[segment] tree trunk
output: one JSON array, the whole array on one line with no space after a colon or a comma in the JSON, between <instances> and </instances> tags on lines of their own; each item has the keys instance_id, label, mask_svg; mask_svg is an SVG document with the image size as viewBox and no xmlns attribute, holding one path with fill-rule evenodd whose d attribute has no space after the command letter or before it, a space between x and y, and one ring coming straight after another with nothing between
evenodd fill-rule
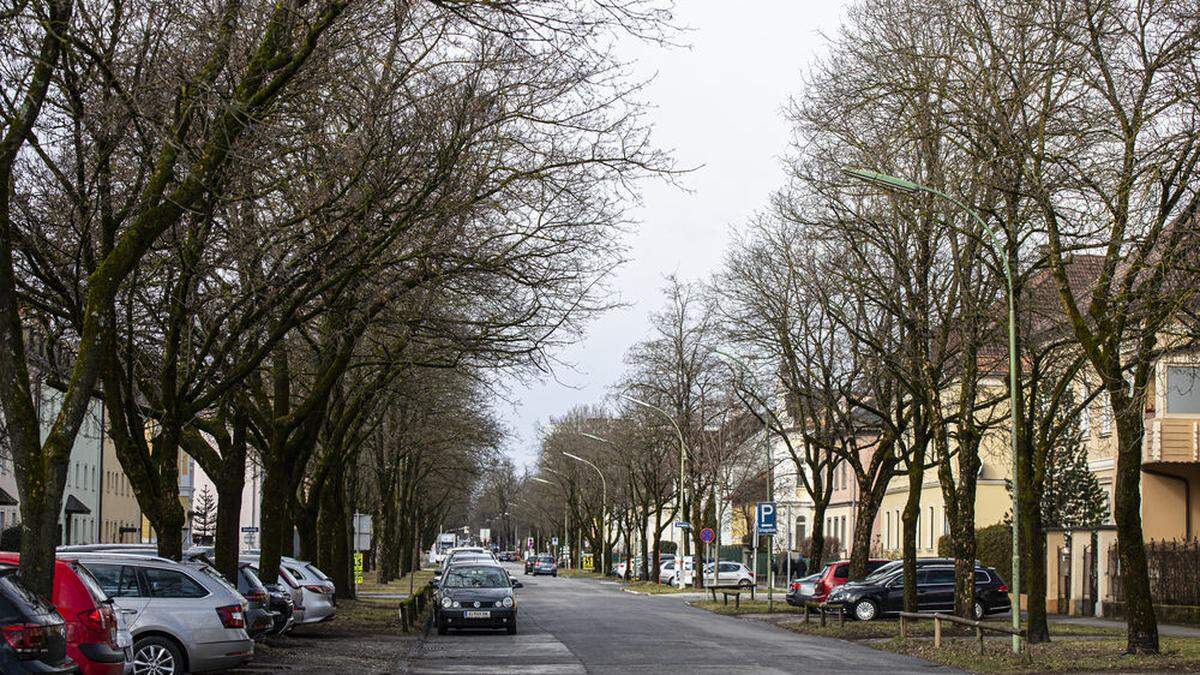
<instances>
[{"instance_id":1,"label":"tree trunk","mask_svg":"<svg viewBox=\"0 0 1200 675\"><path fill-rule=\"evenodd\" d=\"M262 494L260 571L278 570L282 556L290 552L292 533L289 504L289 468L281 465L274 457L269 459L264 456Z\"/></svg>"},{"instance_id":2,"label":"tree trunk","mask_svg":"<svg viewBox=\"0 0 1200 675\"><path fill-rule=\"evenodd\" d=\"M810 540L808 569L818 571L822 569L825 551L824 517L828 504L827 500L823 503L814 503L813 518ZM757 567L757 561L755 561L755 567Z\"/></svg>"},{"instance_id":3,"label":"tree trunk","mask_svg":"<svg viewBox=\"0 0 1200 675\"><path fill-rule=\"evenodd\" d=\"M1119 554L1127 622L1127 654L1159 654L1159 639L1149 580L1141 519L1140 488L1144 421L1139 398L1127 396L1123 390L1109 391L1116 416L1118 443L1117 470L1113 511L1117 526Z\"/></svg>"},{"instance_id":4,"label":"tree trunk","mask_svg":"<svg viewBox=\"0 0 1200 675\"><path fill-rule=\"evenodd\" d=\"M244 478L244 463L242 463L241 480L214 480L217 490L218 502L214 548L216 570L229 579L237 579L238 560L240 549L240 516Z\"/></svg>"},{"instance_id":5,"label":"tree trunk","mask_svg":"<svg viewBox=\"0 0 1200 675\"><path fill-rule=\"evenodd\" d=\"M916 565L917 545L916 547L917 522L924 479L924 448L914 449L908 467L908 491L906 503L902 515L902 546L904 575L904 611L917 612Z\"/></svg>"},{"instance_id":6,"label":"tree trunk","mask_svg":"<svg viewBox=\"0 0 1200 675\"><path fill-rule=\"evenodd\" d=\"M1018 445L1021 488L1018 498L1021 544L1023 553L1022 576L1022 586L1027 596L1027 638L1030 643L1036 644L1050 641L1046 603L1047 582L1046 573L1046 535L1040 506L1044 491L1042 486L1035 478L1034 456L1035 452L1030 433L1024 433ZM1049 451L1049 447L1041 447L1036 450L1044 463ZM1026 430L1033 431L1027 425Z\"/></svg>"},{"instance_id":7,"label":"tree trunk","mask_svg":"<svg viewBox=\"0 0 1200 675\"><path fill-rule=\"evenodd\" d=\"M859 487L859 494L864 496L860 503L855 520L853 542L850 555L849 576L850 581L864 578L867 574L867 567L870 557L874 522L882 503L882 497L886 489L886 481L879 481L883 484L876 489L870 489L875 486L865 485L860 480Z\"/></svg>"}]
</instances>

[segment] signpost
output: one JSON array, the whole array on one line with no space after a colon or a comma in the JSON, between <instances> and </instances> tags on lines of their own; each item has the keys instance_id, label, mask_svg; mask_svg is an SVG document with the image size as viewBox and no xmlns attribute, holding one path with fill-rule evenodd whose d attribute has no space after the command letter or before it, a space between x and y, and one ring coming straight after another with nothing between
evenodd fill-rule
<instances>
[{"instance_id":1,"label":"signpost","mask_svg":"<svg viewBox=\"0 0 1200 675\"><path fill-rule=\"evenodd\" d=\"M757 502L756 509L756 516L754 548L754 566L757 580L757 553L759 537L764 536L774 536L777 532L776 506L773 501ZM770 559L771 545L769 541L767 567L769 600L768 607L770 612L772 602L771 593L773 589L773 580L770 576Z\"/></svg>"},{"instance_id":2,"label":"signpost","mask_svg":"<svg viewBox=\"0 0 1200 675\"><path fill-rule=\"evenodd\" d=\"M700 540L710 549L710 557L714 559L713 568L713 573L712 586L716 586L718 582L718 574L720 565L719 554L719 550L716 555L711 555L711 546L715 539L715 531L711 528L705 527L700 532Z\"/></svg>"}]
</instances>

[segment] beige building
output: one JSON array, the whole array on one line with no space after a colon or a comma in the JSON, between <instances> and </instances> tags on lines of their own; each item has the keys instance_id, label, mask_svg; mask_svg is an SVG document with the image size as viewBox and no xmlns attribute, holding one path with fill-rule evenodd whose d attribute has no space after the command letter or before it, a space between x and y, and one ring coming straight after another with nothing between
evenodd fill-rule
<instances>
[{"instance_id":1,"label":"beige building","mask_svg":"<svg viewBox=\"0 0 1200 675\"><path fill-rule=\"evenodd\" d=\"M103 454L102 463L103 470L99 508L101 524L99 535L99 543L136 543L140 541L141 512L132 488L116 454L115 445L110 437L105 433L102 450Z\"/></svg>"}]
</instances>

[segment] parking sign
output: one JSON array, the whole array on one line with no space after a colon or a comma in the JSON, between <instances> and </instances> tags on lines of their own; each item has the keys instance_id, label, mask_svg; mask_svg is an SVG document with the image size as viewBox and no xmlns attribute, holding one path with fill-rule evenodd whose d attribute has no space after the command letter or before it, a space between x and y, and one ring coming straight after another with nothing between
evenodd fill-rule
<instances>
[{"instance_id":1,"label":"parking sign","mask_svg":"<svg viewBox=\"0 0 1200 675\"><path fill-rule=\"evenodd\" d=\"M756 510L756 527L758 535L773 535L777 534L776 514L776 507L774 502L758 502Z\"/></svg>"}]
</instances>

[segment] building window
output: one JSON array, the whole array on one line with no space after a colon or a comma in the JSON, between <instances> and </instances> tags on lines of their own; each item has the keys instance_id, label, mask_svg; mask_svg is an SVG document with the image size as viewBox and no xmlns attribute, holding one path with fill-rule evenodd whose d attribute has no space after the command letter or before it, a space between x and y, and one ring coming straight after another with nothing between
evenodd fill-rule
<instances>
[{"instance_id":1,"label":"building window","mask_svg":"<svg viewBox=\"0 0 1200 675\"><path fill-rule=\"evenodd\" d=\"M1098 434L1103 437L1111 435L1113 422L1113 411L1111 399L1106 391L1101 395L1098 414Z\"/></svg>"},{"instance_id":2,"label":"building window","mask_svg":"<svg viewBox=\"0 0 1200 675\"><path fill-rule=\"evenodd\" d=\"M886 511L885 516L883 542L884 540L884 548L888 550L892 549L891 536L891 513Z\"/></svg>"},{"instance_id":3,"label":"building window","mask_svg":"<svg viewBox=\"0 0 1200 675\"><path fill-rule=\"evenodd\" d=\"M1166 412L1173 414L1200 414L1200 367L1170 366L1167 370L1167 381Z\"/></svg>"},{"instance_id":4,"label":"building window","mask_svg":"<svg viewBox=\"0 0 1200 675\"><path fill-rule=\"evenodd\" d=\"M931 505L928 509L929 513L929 542L931 548L935 548L937 540L935 530L936 527L935 510Z\"/></svg>"},{"instance_id":5,"label":"building window","mask_svg":"<svg viewBox=\"0 0 1200 675\"><path fill-rule=\"evenodd\" d=\"M806 517L802 515L797 517L795 528L796 530L796 536L797 548L801 547L806 538Z\"/></svg>"}]
</instances>

